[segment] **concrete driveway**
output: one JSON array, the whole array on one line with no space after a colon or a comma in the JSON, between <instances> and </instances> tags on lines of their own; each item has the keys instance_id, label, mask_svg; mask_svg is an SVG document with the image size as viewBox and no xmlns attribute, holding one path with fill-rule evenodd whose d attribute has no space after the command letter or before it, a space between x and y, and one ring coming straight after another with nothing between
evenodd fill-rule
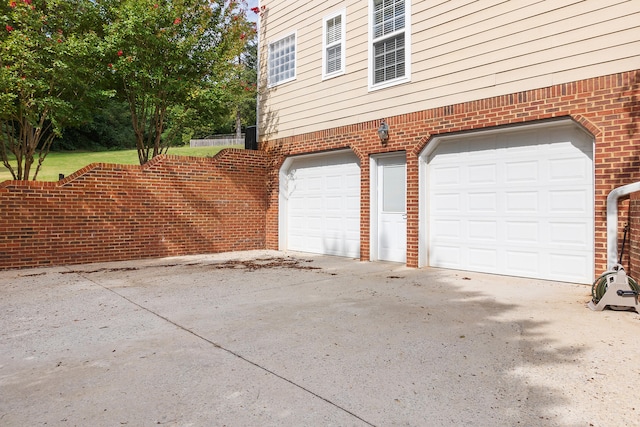
<instances>
[{"instance_id":1,"label":"concrete driveway","mask_svg":"<svg viewBox=\"0 0 640 427\"><path fill-rule=\"evenodd\" d=\"M640 425L640 316L634 312L593 312L586 308L591 287L436 269L409 269L396 264L360 262L350 259L268 251L237 253L0 272L0 426L432 426L607 426Z\"/></svg>"}]
</instances>

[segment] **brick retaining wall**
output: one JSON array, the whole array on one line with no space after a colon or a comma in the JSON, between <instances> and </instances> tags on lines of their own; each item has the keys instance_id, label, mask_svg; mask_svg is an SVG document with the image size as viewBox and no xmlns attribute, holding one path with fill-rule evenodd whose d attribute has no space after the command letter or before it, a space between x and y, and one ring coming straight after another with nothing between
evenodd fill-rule
<instances>
[{"instance_id":1,"label":"brick retaining wall","mask_svg":"<svg viewBox=\"0 0 640 427\"><path fill-rule=\"evenodd\" d=\"M265 245L265 220L266 156L261 152L229 149L212 158L160 156L143 166L92 164L58 182L6 181L0 184L0 269L110 261L242 250L263 249Z\"/></svg>"}]
</instances>

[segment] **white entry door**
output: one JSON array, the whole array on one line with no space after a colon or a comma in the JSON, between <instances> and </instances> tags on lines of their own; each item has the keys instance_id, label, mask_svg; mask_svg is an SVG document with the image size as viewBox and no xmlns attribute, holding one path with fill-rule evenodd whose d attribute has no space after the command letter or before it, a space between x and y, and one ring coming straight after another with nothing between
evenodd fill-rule
<instances>
[{"instance_id":1,"label":"white entry door","mask_svg":"<svg viewBox=\"0 0 640 427\"><path fill-rule=\"evenodd\" d=\"M378 259L383 260L401 262L406 262L406 157L404 153L400 156L384 157L377 159L377 212L378 224L377 247Z\"/></svg>"}]
</instances>

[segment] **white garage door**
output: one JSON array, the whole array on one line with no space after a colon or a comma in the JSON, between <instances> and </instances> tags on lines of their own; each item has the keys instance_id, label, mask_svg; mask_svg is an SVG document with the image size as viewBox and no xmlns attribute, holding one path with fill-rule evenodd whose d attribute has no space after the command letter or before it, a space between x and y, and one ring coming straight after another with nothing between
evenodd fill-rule
<instances>
[{"instance_id":1,"label":"white garage door","mask_svg":"<svg viewBox=\"0 0 640 427\"><path fill-rule=\"evenodd\" d=\"M337 154L328 154L292 159L283 168L281 192L282 213L287 217L281 219L280 233L286 235L286 242L280 246L292 250L323 254L353 257L359 257L360 247L360 168L358 158L351 152Z\"/></svg>"},{"instance_id":2,"label":"white garage door","mask_svg":"<svg viewBox=\"0 0 640 427\"><path fill-rule=\"evenodd\" d=\"M572 123L541 128L468 136L441 142L427 158L428 218L428 263L433 266L526 277L584 283L592 283L594 267L593 147L592 139Z\"/></svg>"}]
</instances>

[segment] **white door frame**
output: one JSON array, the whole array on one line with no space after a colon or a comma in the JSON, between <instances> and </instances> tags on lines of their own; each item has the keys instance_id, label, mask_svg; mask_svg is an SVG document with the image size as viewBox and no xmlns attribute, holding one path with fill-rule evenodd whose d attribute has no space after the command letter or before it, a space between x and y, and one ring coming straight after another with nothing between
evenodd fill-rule
<instances>
[{"instance_id":1,"label":"white door frame","mask_svg":"<svg viewBox=\"0 0 640 427\"><path fill-rule=\"evenodd\" d=\"M395 152L387 153L370 156L370 260L375 261L379 260L379 210L378 173L378 166L381 159L398 158L402 158L406 164L406 151L397 151Z\"/></svg>"}]
</instances>

